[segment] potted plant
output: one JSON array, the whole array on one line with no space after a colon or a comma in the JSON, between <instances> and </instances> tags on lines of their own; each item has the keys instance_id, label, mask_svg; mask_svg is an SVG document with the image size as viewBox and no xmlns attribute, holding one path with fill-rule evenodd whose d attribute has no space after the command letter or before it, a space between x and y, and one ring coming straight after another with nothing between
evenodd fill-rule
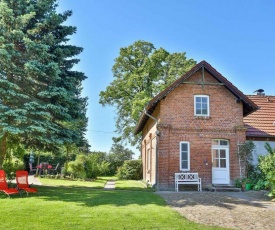
<instances>
[{"instance_id":1,"label":"potted plant","mask_svg":"<svg viewBox=\"0 0 275 230\"><path fill-rule=\"evenodd\" d=\"M244 181L245 186L245 190L251 190L253 185L252 180L250 178L246 178Z\"/></svg>"}]
</instances>

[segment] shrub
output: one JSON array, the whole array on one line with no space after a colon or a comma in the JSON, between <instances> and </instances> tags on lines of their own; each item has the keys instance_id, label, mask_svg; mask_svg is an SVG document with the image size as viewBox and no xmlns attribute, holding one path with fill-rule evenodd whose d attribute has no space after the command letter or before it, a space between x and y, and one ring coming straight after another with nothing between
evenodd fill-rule
<instances>
[{"instance_id":1,"label":"shrub","mask_svg":"<svg viewBox=\"0 0 275 230\"><path fill-rule=\"evenodd\" d=\"M268 186L268 181L261 179L259 179L256 183L253 188L255 190L259 190L266 189Z\"/></svg>"},{"instance_id":2,"label":"shrub","mask_svg":"<svg viewBox=\"0 0 275 230\"><path fill-rule=\"evenodd\" d=\"M265 146L269 153L268 155L259 157L259 167L262 172L264 175L267 182L267 186L270 188L270 192L269 195L273 197L275 197L275 149L272 149L268 143L266 143L266 146Z\"/></svg>"},{"instance_id":3,"label":"shrub","mask_svg":"<svg viewBox=\"0 0 275 230\"><path fill-rule=\"evenodd\" d=\"M126 160L122 166L118 168L118 170L117 175L118 179L132 180L137 180L142 179L142 164L141 160Z\"/></svg>"},{"instance_id":4,"label":"shrub","mask_svg":"<svg viewBox=\"0 0 275 230\"><path fill-rule=\"evenodd\" d=\"M24 165L23 161L15 157L11 157L11 158L5 160L3 164L3 169L5 170L6 174L8 180L12 180L15 179L15 172L18 170L22 170L24 169Z\"/></svg>"},{"instance_id":5,"label":"shrub","mask_svg":"<svg viewBox=\"0 0 275 230\"><path fill-rule=\"evenodd\" d=\"M251 163L253 159L253 152L255 148L255 144L251 141L249 141L239 147L238 156L242 162L245 170L245 177L248 178L249 171L251 170Z\"/></svg>"},{"instance_id":6,"label":"shrub","mask_svg":"<svg viewBox=\"0 0 275 230\"><path fill-rule=\"evenodd\" d=\"M86 178L93 179L97 178L97 176L102 175L106 175L108 172L110 163L106 162L107 161L102 161L98 154L91 154L87 155L81 154L77 156L75 161L73 161L69 162L68 169L68 173L72 174L74 178L75 177L76 177L84 179Z\"/></svg>"},{"instance_id":7,"label":"shrub","mask_svg":"<svg viewBox=\"0 0 275 230\"><path fill-rule=\"evenodd\" d=\"M75 158L77 159L74 161L69 162L68 167L68 173L69 173L74 177L82 178L82 179L86 178L86 175L84 167L85 159L85 155L79 155Z\"/></svg>"},{"instance_id":8,"label":"shrub","mask_svg":"<svg viewBox=\"0 0 275 230\"><path fill-rule=\"evenodd\" d=\"M237 188L241 188L242 186L242 180L240 178L236 178L234 182L235 187Z\"/></svg>"},{"instance_id":9,"label":"shrub","mask_svg":"<svg viewBox=\"0 0 275 230\"><path fill-rule=\"evenodd\" d=\"M100 169L98 161L98 159L97 155L91 154L86 157L85 166L85 171L87 175L87 178L93 179L97 177L100 173Z\"/></svg>"}]
</instances>

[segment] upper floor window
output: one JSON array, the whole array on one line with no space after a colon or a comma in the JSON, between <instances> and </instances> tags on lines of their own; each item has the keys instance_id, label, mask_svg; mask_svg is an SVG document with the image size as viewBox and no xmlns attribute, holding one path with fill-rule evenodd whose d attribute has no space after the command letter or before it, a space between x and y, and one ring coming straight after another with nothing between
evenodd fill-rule
<instances>
[{"instance_id":1,"label":"upper floor window","mask_svg":"<svg viewBox=\"0 0 275 230\"><path fill-rule=\"evenodd\" d=\"M190 169L190 147L189 142L180 142L180 170L183 171L189 171Z\"/></svg>"},{"instance_id":2,"label":"upper floor window","mask_svg":"<svg viewBox=\"0 0 275 230\"><path fill-rule=\"evenodd\" d=\"M197 116L208 116L210 115L209 106L209 96L205 95L195 95L194 98L194 115Z\"/></svg>"}]
</instances>

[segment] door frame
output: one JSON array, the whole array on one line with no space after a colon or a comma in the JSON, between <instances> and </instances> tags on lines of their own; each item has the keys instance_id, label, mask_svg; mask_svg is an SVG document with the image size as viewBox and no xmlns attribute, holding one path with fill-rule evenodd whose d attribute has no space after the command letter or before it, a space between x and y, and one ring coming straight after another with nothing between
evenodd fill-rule
<instances>
[{"instance_id":1,"label":"door frame","mask_svg":"<svg viewBox=\"0 0 275 230\"><path fill-rule=\"evenodd\" d=\"M212 140L211 152L212 162L212 183L215 184L220 184L229 185L230 183L230 164L229 157L230 159L229 141L224 139L216 139ZM213 161L214 157L213 154L213 150L225 150L225 159L226 167L224 168L220 167L221 159L220 154L219 157L219 167L213 167L214 163ZM217 178L217 174L218 176L220 171L220 175L224 174L224 177L222 178Z\"/></svg>"}]
</instances>

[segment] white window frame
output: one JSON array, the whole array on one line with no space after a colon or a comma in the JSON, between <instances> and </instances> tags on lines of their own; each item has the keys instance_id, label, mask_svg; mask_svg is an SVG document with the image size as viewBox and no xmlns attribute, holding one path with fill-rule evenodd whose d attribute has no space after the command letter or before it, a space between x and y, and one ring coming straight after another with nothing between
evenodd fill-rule
<instances>
[{"instance_id":1,"label":"white window frame","mask_svg":"<svg viewBox=\"0 0 275 230\"><path fill-rule=\"evenodd\" d=\"M148 148L147 151L147 171L151 170L150 169L151 163L151 156L150 151L151 153L150 148Z\"/></svg>"},{"instance_id":2,"label":"white window frame","mask_svg":"<svg viewBox=\"0 0 275 230\"><path fill-rule=\"evenodd\" d=\"M183 142L180 142L180 171L190 171L190 143L185 141L181 141ZM182 144L187 144L187 168L182 168Z\"/></svg>"},{"instance_id":3,"label":"white window frame","mask_svg":"<svg viewBox=\"0 0 275 230\"><path fill-rule=\"evenodd\" d=\"M194 95L194 115L196 116L200 116L205 117L210 116L210 103L209 96L207 95ZM197 114L196 111L197 110L196 105L196 98L206 98L207 100L207 114Z\"/></svg>"}]
</instances>

